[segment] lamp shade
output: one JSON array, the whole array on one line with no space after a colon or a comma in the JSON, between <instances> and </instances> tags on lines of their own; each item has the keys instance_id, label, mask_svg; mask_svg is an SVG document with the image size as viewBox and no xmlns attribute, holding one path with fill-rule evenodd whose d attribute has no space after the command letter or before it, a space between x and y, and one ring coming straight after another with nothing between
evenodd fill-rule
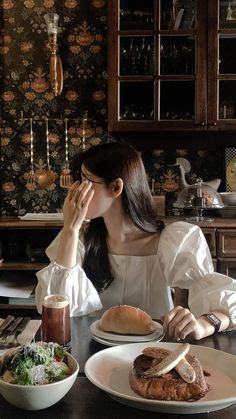
<instances>
[{"instance_id":1,"label":"lamp shade","mask_svg":"<svg viewBox=\"0 0 236 419\"><path fill-rule=\"evenodd\" d=\"M59 33L58 32L58 25L59 15L55 13L49 13L44 16L44 18L46 23L47 29L47 31L48 35L55 34Z\"/></svg>"}]
</instances>

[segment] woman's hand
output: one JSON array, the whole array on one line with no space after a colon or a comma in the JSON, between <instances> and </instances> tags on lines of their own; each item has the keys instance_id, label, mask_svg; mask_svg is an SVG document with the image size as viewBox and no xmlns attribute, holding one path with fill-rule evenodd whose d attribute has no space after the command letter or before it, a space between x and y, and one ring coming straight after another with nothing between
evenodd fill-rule
<instances>
[{"instance_id":1,"label":"woman's hand","mask_svg":"<svg viewBox=\"0 0 236 419\"><path fill-rule=\"evenodd\" d=\"M75 230L79 230L86 216L90 202L93 196L94 192L91 188L92 183L86 181L82 182L76 181L71 187L65 199L63 207L64 221L64 228L67 228Z\"/></svg>"},{"instance_id":2,"label":"woman's hand","mask_svg":"<svg viewBox=\"0 0 236 419\"><path fill-rule=\"evenodd\" d=\"M64 224L63 228L61 232L60 241L55 259L57 263L68 268L71 268L75 266L77 262L77 250L79 235L79 231L82 224L86 216L88 208L94 192L91 188L92 182L83 182L80 184L79 182L75 182L71 187L65 199L63 207L64 220Z\"/></svg>"},{"instance_id":3,"label":"woman's hand","mask_svg":"<svg viewBox=\"0 0 236 419\"><path fill-rule=\"evenodd\" d=\"M211 335L214 331L214 327L208 323L204 317L199 317L198 319L193 315L189 309L180 306L176 306L173 310L163 316L162 317L163 326L164 330L168 332L169 335L177 340L183 340L189 335L195 339L199 340L206 336Z\"/></svg>"}]
</instances>

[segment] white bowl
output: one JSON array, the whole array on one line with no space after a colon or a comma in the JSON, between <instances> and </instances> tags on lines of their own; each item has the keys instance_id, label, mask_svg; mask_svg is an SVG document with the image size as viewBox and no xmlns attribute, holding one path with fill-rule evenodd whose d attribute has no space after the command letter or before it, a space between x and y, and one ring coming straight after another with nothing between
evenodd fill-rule
<instances>
[{"instance_id":1,"label":"white bowl","mask_svg":"<svg viewBox=\"0 0 236 419\"><path fill-rule=\"evenodd\" d=\"M68 359L68 364L72 372L68 377L60 381L54 383L38 385L22 385L7 383L0 379L0 393L4 399L13 405L19 408L26 410L39 410L47 408L53 405L63 398L66 395L73 385L76 379L79 369L79 364L71 354L67 353Z\"/></svg>"}]
</instances>

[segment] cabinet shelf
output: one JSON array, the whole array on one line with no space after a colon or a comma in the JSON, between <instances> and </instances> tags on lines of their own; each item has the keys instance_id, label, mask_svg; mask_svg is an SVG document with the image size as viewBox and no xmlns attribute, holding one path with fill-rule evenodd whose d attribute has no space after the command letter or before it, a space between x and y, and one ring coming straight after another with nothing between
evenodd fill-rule
<instances>
[{"instance_id":1,"label":"cabinet shelf","mask_svg":"<svg viewBox=\"0 0 236 419\"><path fill-rule=\"evenodd\" d=\"M32 263L26 262L2 262L0 265L0 271L8 271L12 270L15 271L15 270L19 271L23 270L32 271L37 271L41 269L47 265L47 263L38 263L36 262Z\"/></svg>"},{"instance_id":2,"label":"cabinet shelf","mask_svg":"<svg viewBox=\"0 0 236 419\"><path fill-rule=\"evenodd\" d=\"M27 305L15 304L5 304L0 303L1 311L5 310L3 311L7 313L10 311L12 315L12 313L13 309L16 313L16 316L20 309L22 311L22 315L25 310L29 313L31 317L32 313L35 314L36 314L36 305L31 305L25 304Z\"/></svg>"},{"instance_id":3,"label":"cabinet shelf","mask_svg":"<svg viewBox=\"0 0 236 419\"><path fill-rule=\"evenodd\" d=\"M59 232L63 222L48 221L26 221L11 217L0 217L0 249L1 253L0 258L2 261L0 264L0 286L1 284L1 279L6 282L6 280L18 284L23 283L26 279L31 284L36 285L37 281L36 272L40 270L49 264L49 260L45 254L45 250ZM16 314L20 311L35 314L37 310L33 300L27 302L23 301L19 305L19 301L12 301L13 304L9 303L7 297L1 295L1 287L0 290L0 310L6 312L10 310Z\"/></svg>"}]
</instances>

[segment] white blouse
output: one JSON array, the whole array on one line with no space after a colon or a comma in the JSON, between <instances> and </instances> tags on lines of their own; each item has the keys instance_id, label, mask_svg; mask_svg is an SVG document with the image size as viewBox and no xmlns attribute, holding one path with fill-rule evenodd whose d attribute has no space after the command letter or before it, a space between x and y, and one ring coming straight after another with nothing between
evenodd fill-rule
<instances>
[{"instance_id":1,"label":"white blouse","mask_svg":"<svg viewBox=\"0 0 236 419\"><path fill-rule=\"evenodd\" d=\"M220 308L231 318L230 328L236 328L236 280L214 271L210 252L204 236L200 228L195 225L180 221L167 225L161 233L156 255L148 256L126 256L109 254L114 279L110 286L99 295L81 267L84 254L84 246L81 240L78 241L77 264L73 268L69 269L57 264L55 259L60 233L46 250L47 255L51 261L49 265L37 273L38 283L36 290L36 302L38 310L41 314L43 296L48 294L57 293L62 293L69 296L71 305L71 316L81 316L102 309L103 311L112 306L120 304L126 304L137 306L146 311L154 318L159 318L174 307L171 296L171 287L179 287L189 291L188 304L190 309L196 317Z\"/></svg>"}]
</instances>

